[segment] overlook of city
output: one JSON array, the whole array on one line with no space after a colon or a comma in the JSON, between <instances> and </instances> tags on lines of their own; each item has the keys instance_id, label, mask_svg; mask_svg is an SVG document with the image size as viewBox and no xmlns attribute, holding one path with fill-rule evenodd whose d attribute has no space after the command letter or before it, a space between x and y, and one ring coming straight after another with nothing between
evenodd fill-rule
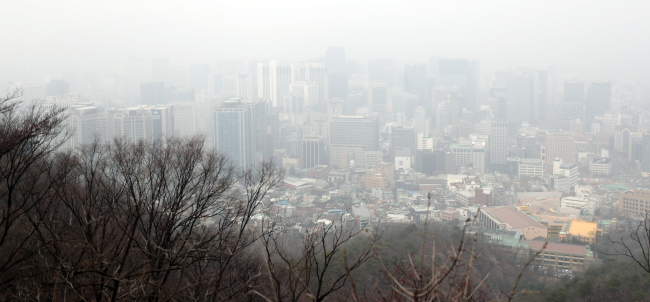
<instances>
[{"instance_id":1,"label":"overlook of city","mask_svg":"<svg viewBox=\"0 0 650 302\"><path fill-rule=\"evenodd\" d=\"M647 3L630 1L620 3L540 1L386 2L297 2L293 1L191 2L160 1L90 3L66 0L4 3L1 24L6 43L0 59L0 301L456 301L650 301L650 35Z\"/></svg>"}]
</instances>

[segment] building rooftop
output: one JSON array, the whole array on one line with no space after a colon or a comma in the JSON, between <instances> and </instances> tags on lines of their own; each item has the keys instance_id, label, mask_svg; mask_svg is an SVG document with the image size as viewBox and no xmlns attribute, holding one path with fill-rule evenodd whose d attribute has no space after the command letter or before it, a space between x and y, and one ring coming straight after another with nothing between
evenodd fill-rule
<instances>
[{"instance_id":1,"label":"building rooftop","mask_svg":"<svg viewBox=\"0 0 650 302\"><path fill-rule=\"evenodd\" d=\"M549 242L544 250L546 252L552 252L572 254L579 255L587 255L587 250L586 246L582 245L576 245L553 243ZM530 250L541 250L546 242L540 241L527 241L523 240L520 242L529 244Z\"/></svg>"},{"instance_id":2,"label":"building rooftop","mask_svg":"<svg viewBox=\"0 0 650 302\"><path fill-rule=\"evenodd\" d=\"M595 222L573 220L573 221L570 222L569 231L570 234L573 235L587 236L591 236L595 235L594 232L597 228L597 223Z\"/></svg>"},{"instance_id":3,"label":"building rooftop","mask_svg":"<svg viewBox=\"0 0 650 302\"><path fill-rule=\"evenodd\" d=\"M533 226L537 227L546 228L544 226L523 212L519 210L514 207L486 207L481 209L488 213L502 222L508 224L511 228L518 229L522 229L528 226Z\"/></svg>"}]
</instances>

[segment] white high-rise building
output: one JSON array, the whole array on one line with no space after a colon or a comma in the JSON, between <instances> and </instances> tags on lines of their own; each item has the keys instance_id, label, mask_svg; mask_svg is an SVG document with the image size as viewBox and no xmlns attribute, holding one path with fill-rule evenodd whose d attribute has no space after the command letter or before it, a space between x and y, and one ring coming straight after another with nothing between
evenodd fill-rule
<instances>
[{"instance_id":1,"label":"white high-rise building","mask_svg":"<svg viewBox=\"0 0 650 302\"><path fill-rule=\"evenodd\" d=\"M242 74L238 74L236 79L236 87L237 97L245 99L250 99L253 97L252 94L252 84L253 86L252 79L252 75L248 73L244 73Z\"/></svg>"},{"instance_id":2,"label":"white high-rise building","mask_svg":"<svg viewBox=\"0 0 650 302\"><path fill-rule=\"evenodd\" d=\"M149 140L153 139L153 114L150 109L142 107L134 107L130 108L127 108L114 113L112 121L114 132L113 131L115 137L120 137L126 140L126 142L132 143L136 143L141 140Z\"/></svg>"},{"instance_id":3,"label":"white high-rise building","mask_svg":"<svg viewBox=\"0 0 650 302\"><path fill-rule=\"evenodd\" d=\"M280 62L276 60L271 60L267 63L258 63L258 72L257 76L258 84L258 97L269 101L273 107L277 107L281 106L284 95L289 92L289 87L292 81L291 72L291 66Z\"/></svg>"},{"instance_id":4,"label":"white high-rise building","mask_svg":"<svg viewBox=\"0 0 650 302\"><path fill-rule=\"evenodd\" d=\"M87 107L69 108L67 111L68 117L64 123L69 131L72 131L72 135L69 140L65 142L64 149L71 150L85 144L90 144L96 141L99 143L106 143L108 138L107 129L107 112L102 108L94 106Z\"/></svg>"},{"instance_id":5,"label":"white high-rise building","mask_svg":"<svg viewBox=\"0 0 650 302\"><path fill-rule=\"evenodd\" d=\"M174 128L174 135L178 137L183 137L192 136L196 134L196 119L195 102L183 102L181 103L175 103L171 105L171 109Z\"/></svg>"},{"instance_id":6,"label":"white high-rise building","mask_svg":"<svg viewBox=\"0 0 650 302\"><path fill-rule=\"evenodd\" d=\"M318 94L317 96L318 102L323 102L328 100L328 79L326 67L322 64L307 62L302 62L298 63L291 63L291 78L292 82L312 82L317 85Z\"/></svg>"},{"instance_id":7,"label":"white high-rise building","mask_svg":"<svg viewBox=\"0 0 650 302\"><path fill-rule=\"evenodd\" d=\"M490 164L506 164L507 157L508 129L508 122L498 121L493 121L491 124L489 147L490 153Z\"/></svg>"},{"instance_id":8,"label":"white high-rise building","mask_svg":"<svg viewBox=\"0 0 650 302\"><path fill-rule=\"evenodd\" d=\"M485 160L486 158L484 149L474 149L473 153L472 154L472 164L473 166L479 174L484 175L485 173Z\"/></svg>"},{"instance_id":9,"label":"white high-rise building","mask_svg":"<svg viewBox=\"0 0 650 302\"><path fill-rule=\"evenodd\" d=\"M312 106L318 104L318 91L319 91L318 87L314 82L310 82L298 81L290 85L290 92L299 96L302 96L304 101L304 106Z\"/></svg>"}]
</instances>

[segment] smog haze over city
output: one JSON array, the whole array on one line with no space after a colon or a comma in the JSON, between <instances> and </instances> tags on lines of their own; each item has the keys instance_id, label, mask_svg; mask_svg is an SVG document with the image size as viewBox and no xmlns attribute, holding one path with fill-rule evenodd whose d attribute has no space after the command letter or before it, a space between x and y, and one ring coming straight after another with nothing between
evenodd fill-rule
<instances>
[{"instance_id":1,"label":"smog haze over city","mask_svg":"<svg viewBox=\"0 0 650 302\"><path fill-rule=\"evenodd\" d=\"M144 1L10 0L0 3L0 26L4 43L0 61L0 300L222 301L650 301L650 25L648 1L346 1L242 0Z\"/></svg>"}]
</instances>

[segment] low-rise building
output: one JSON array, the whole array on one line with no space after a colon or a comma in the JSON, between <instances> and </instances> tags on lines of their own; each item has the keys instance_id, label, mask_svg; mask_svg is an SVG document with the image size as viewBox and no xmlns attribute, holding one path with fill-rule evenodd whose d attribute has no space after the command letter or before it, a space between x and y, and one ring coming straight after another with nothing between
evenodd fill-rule
<instances>
[{"instance_id":1,"label":"low-rise building","mask_svg":"<svg viewBox=\"0 0 650 302\"><path fill-rule=\"evenodd\" d=\"M611 173L611 161L609 157L600 157L596 158L592 158L589 162L589 169L592 174L597 175L610 175Z\"/></svg>"},{"instance_id":2,"label":"low-rise building","mask_svg":"<svg viewBox=\"0 0 650 302\"><path fill-rule=\"evenodd\" d=\"M543 178L543 173L544 169L543 162L539 159L525 158L521 158L519 162L518 173L519 177L525 176L532 177L536 177Z\"/></svg>"},{"instance_id":3,"label":"low-rise building","mask_svg":"<svg viewBox=\"0 0 650 302\"><path fill-rule=\"evenodd\" d=\"M509 206L507 207L489 207L481 208L478 215L478 219L486 228L493 229L513 231L519 230L523 232L524 239L529 240L540 237L545 238L548 236L546 227L541 224L537 221L515 207Z\"/></svg>"},{"instance_id":4,"label":"low-rise building","mask_svg":"<svg viewBox=\"0 0 650 302\"><path fill-rule=\"evenodd\" d=\"M645 215L645 211L650 211L650 191L642 190L633 190L620 193L618 202L619 206L619 214L636 215Z\"/></svg>"},{"instance_id":5,"label":"low-rise building","mask_svg":"<svg viewBox=\"0 0 650 302\"><path fill-rule=\"evenodd\" d=\"M598 227L598 222L576 220L572 220L565 224L562 228L560 235L560 240L564 241L571 242L575 240L582 242L586 244L595 245L595 243L601 240L602 236L602 229Z\"/></svg>"},{"instance_id":6,"label":"low-rise building","mask_svg":"<svg viewBox=\"0 0 650 302\"><path fill-rule=\"evenodd\" d=\"M442 210L444 211L440 211L440 217L441 221L450 221L454 219L458 219L460 216L460 215L459 211L455 210L454 211L450 210Z\"/></svg>"},{"instance_id":7,"label":"low-rise building","mask_svg":"<svg viewBox=\"0 0 650 302\"><path fill-rule=\"evenodd\" d=\"M470 206L475 204L475 193L467 190L460 190L455 192L455 199L465 206Z\"/></svg>"},{"instance_id":8,"label":"low-rise building","mask_svg":"<svg viewBox=\"0 0 650 302\"><path fill-rule=\"evenodd\" d=\"M565 207L577 209L582 209L587 206L588 202L588 199L583 197L563 197L561 201L561 207Z\"/></svg>"},{"instance_id":9,"label":"low-rise building","mask_svg":"<svg viewBox=\"0 0 650 302\"><path fill-rule=\"evenodd\" d=\"M548 269L563 269L570 270L573 272L580 271L584 271L589 265L593 263L593 253L589 247L584 245L577 245L554 243L548 242L545 247L545 242L541 241L520 241L528 244L531 255L541 250L541 253L534 258L534 263L541 267L545 267Z\"/></svg>"}]
</instances>

